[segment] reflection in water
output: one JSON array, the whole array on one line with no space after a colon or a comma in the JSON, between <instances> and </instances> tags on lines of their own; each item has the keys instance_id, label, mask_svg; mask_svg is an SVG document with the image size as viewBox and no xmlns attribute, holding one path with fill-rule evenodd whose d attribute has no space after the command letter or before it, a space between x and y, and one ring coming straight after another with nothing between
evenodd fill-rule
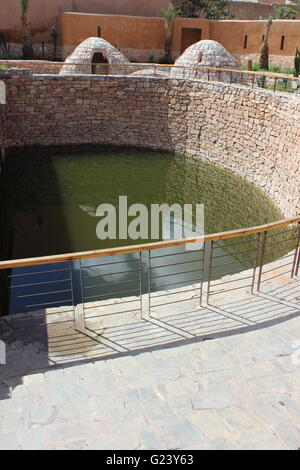
<instances>
[{"instance_id":1,"label":"reflection in water","mask_svg":"<svg viewBox=\"0 0 300 470\"><path fill-rule=\"evenodd\" d=\"M5 163L3 179L4 209L6 222L5 227L9 227L2 250L4 260L106 248L155 241L150 239L133 240L99 240L96 235L96 227L99 219L96 215L96 208L104 202L118 207L119 195L128 195L128 206L135 203L142 203L150 209L151 204L205 204L205 233L212 233L271 222L281 217L280 212L264 194L253 185L227 171L198 160L168 153L145 150L98 147L68 149L27 149L9 154ZM12 270L11 289L19 294L11 301L10 311L15 313L40 308L49 304L68 305L74 300L94 301L110 296L134 295L136 291L146 289L144 280L139 278L139 270L142 265L144 276L149 268L137 253L118 257L118 263L111 265L112 257L83 261L81 265L58 264ZM202 273L201 257L199 252L192 251L181 254L184 248L178 247L163 251L168 257L168 267L154 251L151 260L154 275L150 285L153 291L162 289L171 282L175 285L184 286L197 281ZM232 258L234 271L239 271L249 267L245 258L236 255L235 251L224 243L220 250ZM35 286L36 297L31 299L32 286L20 287L24 284L23 272L33 284L35 279L49 280L51 291L39 292L39 287ZM182 256L189 264L184 266L188 273L176 274ZM76 285L78 277L76 273L80 267L82 276L82 285ZM216 270L214 277L222 275L221 270ZM77 287L71 290L71 278Z\"/></svg>"}]
</instances>

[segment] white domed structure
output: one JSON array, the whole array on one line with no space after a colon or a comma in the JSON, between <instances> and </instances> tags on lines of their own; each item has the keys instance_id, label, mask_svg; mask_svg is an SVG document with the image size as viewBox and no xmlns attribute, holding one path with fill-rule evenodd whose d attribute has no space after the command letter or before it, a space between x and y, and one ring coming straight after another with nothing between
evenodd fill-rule
<instances>
[{"instance_id":1,"label":"white domed structure","mask_svg":"<svg viewBox=\"0 0 300 470\"><path fill-rule=\"evenodd\" d=\"M64 65L60 72L61 75L82 74L99 74L118 73L122 72L119 67L113 67L113 64L126 64L130 62L121 52L104 39L97 37L92 37L85 40L79 45L76 48L66 59L65 64L73 64L71 65ZM96 65L91 66L91 62ZM125 67L121 67L122 71Z\"/></svg>"},{"instance_id":2,"label":"white domed structure","mask_svg":"<svg viewBox=\"0 0 300 470\"><path fill-rule=\"evenodd\" d=\"M205 78L207 75L207 71L200 69L205 67L218 68L222 68L236 70L241 70L241 65L240 60L228 52L221 44L216 41L210 40L202 40L187 48L180 57L175 61L175 66L198 67L193 70L183 72L182 70L174 68L173 72L173 76L180 77L186 76L190 78ZM213 75L218 75L223 82L225 74L228 78L229 74L225 72L222 73L222 77L218 72L212 72Z\"/></svg>"}]
</instances>

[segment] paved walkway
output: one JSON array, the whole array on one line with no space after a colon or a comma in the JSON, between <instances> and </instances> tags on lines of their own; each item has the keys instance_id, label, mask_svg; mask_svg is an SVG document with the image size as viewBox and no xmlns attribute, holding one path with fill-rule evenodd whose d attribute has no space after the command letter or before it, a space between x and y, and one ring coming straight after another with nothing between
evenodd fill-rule
<instances>
[{"instance_id":1,"label":"paved walkway","mask_svg":"<svg viewBox=\"0 0 300 470\"><path fill-rule=\"evenodd\" d=\"M0 449L268 449L299 449L300 442L300 280L275 272L276 276L264 284L262 292L252 295L250 289L242 284L238 290L230 291L223 286L220 293L214 297L215 304L202 308L192 294L184 309L178 304L170 304L153 312L153 316L146 319L126 315L120 324L113 324L102 331L104 344L99 344L91 329L79 331L61 329L60 314L39 317L31 323L18 318L2 332L2 337L7 343L7 366L0 365ZM74 325L74 318L67 319L66 325ZM230 282L239 283L239 278L230 277ZM117 346L119 350L106 346L108 342ZM89 328L98 326L88 322ZM91 362L73 362L84 359ZM53 356L53 346L57 352Z\"/></svg>"},{"instance_id":2,"label":"paved walkway","mask_svg":"<svg viewBox=\"0 0 300 470\"><path fill-rule=\"evenodd\" d=\"M25 376L21 379L6 379L0 388L0 449L276 449L297 449L300 445L300 316L295 316L267 327L214 339L99 361Z\"/></svg>"}]
</instances>

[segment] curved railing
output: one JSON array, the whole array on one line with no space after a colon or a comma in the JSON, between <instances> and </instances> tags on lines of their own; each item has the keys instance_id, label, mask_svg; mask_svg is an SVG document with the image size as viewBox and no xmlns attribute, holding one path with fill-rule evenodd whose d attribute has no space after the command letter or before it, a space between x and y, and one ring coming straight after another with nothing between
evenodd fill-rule
<instances>
[{"instance_id":1,"label":"curved railing","mask_svg":"<svg viewBox=\"0 0 300 470\"><path fill-rule=\"evenodd\" d=\"M51 74L51 68L58 74L63 66L65 68L68 76L68 68L75 67L81 68L79 74L108 75L127 75L131 76L133 74L151 77L160 76L182 79L201 79L211 81L219 81L234 84L239 84L253 88L261 88L268 89L274 92L278 91L283 92L296 92L300 87L292 84L300 83L300 78L284 74L258 71L239 70L222 68L206 67L199 65L195 66L158 64L154 63L129 63L125 64L91 63L73 63L22 61L17 61L1 60L0 65L15 67L30 68L38 74Z\"/></svg>"},{"instance_id":2,"label":"curved railing","mask_svg":"<svg viewBox=\"0 0 300 470\"><path fill-rule=\"evenodd\" d=\"M191 339L208 338L249 327L257 328L259 324L266 326L273 318L286 317L299 313L299 289L300 239L300 215L289 219L254 227L207 235L201 240L197 238L165 241L124 247L0 262L0 274L2 278L2 293L6 289L6 315L1 318L0 326L11 341L27 341L31 338L45 347L45 364L55 364L108 356Z\"/></svg>"},{"instance_id":3,"label":"curved railing","mask_svg":"<svg viewBox=\"0 0 300 470\"><path fill-rule=\"evenodd\" d=\"M149 251L157 249L175 247L200 242L198 237L173 240L169 240L136 245L105 249L48 256L37 257L25 259L4 261L0 261L0 270L20 267L54 263L57 262L72 261L77 260L103 257L108 256L112 256L137 252ZM235 230L205 235L200 239L204 243L228 239L256 234L265 233L294 224L300 223L300 216L282 220L262 225Z\"/></svg>"}]
</instances>

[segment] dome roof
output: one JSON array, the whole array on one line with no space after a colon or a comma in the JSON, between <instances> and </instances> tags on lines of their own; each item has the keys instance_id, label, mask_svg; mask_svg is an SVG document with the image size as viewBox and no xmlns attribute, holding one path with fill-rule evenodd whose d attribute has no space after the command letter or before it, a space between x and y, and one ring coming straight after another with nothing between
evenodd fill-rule
<instances>
[{"instance_id":1,"label":"dome roof","mask_svg":"<svg viewBox=\"0 0 300 470\"><path fill-rule=\"evenodd\" d=\"M92 74L91 65L81 65L84 64L92 64L94 54L98 53L102 54L104 63L115 64L129 63L129 61L122 53L106 40L98 37L92 37L85 40L80 44L76 48L66 59L65 64L75 64L73 65L64 65L59 73L63 75L78 74Z\"/></svg>"},{"instance_id":2,"label":"dome roof","mask_svg":"<svg viewBox=\"0 0 300 470\"><path fill-rule=\"evenodd\" d=\"M231 69L241 69L241 65L239 59L238 59L227 51L221 44L216 41L210 40L202 40L187 48L180 57L176 60L175 65L183 66L187 66L200 65L204 67L230 68Z\"/></svg>"}]
</instances>

